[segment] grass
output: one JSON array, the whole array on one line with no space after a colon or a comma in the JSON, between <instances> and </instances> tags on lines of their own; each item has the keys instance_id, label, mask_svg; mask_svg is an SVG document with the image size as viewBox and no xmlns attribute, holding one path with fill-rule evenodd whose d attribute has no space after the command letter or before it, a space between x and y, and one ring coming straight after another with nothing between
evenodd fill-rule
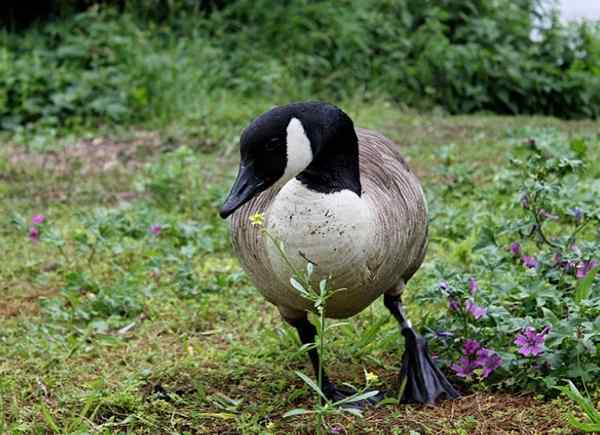
<instances>
[{"instance_id":1,"label":"grass","mask_svg":"<svg viewBox=\"0 0 600 435\"><path fill-rule=\"evenodd\" d=\"M284 419L280 416L292 408L310 407L315 397L294 373L296 369L312 375L306 355L298 351L299 343L294 331L282 324L274 307L264 302L242 272L229 247L226 228L215 212L234 175L236 160L235 142L222 143L172 125L160 133L144 131L117 132L52 145L50 150L32 153L24 144L6 143L0 148L0 250L3 254L0 280L0 433L310 433L313 421L304 417ZM480 184L491 181L495 165L503 166L514 137L525 137L531 129L556 129L567 135L598 135L600 122L563 122L549 118L480 116L456 117L417 114L382 105L358 106L350 111L357 125L377 129L398 142L423 181L426 192L443 181L432 171L445 147L452 145L457 159L473 168ZM339 418L329 422L342 433L572 433L565 419L570 407L561 401L544 401L529 395L509 395L483 389L438 407L419 407L390 404L366 411L364 419ZM381 388L394 383L403 350L396 326L381 303L377 302L336 332L330 340L330 371L333 379L363 385L363 368L378 375ZM409 296L428 283L427 271L434 263L447 261L443 246L434 237L424 269L409 285ZM34 243L26 237L31 215L40 213L47 216L41 242ZM229 131L218 137L235 137L247 120L237 108ZM409 314L418 326L423 310L409 304ZM163 227L158 237L147 232L152 223Z\"/></svg>"}]
</instances>

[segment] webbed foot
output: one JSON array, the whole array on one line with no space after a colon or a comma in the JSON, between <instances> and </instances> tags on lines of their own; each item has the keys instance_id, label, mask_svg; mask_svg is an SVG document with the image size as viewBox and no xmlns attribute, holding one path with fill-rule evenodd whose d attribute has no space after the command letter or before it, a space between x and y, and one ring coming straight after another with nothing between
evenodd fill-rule
<instances>
[{"instance_id":1,"label":"webbed foot","mask_svg":"<svg viewBox=\"0 0 600 435\"><path fill-rule=\"evenodd\" d=\"M427 347L426 340L415 332L413 328L407 327L402 329L402 333L405 338L405 349L400 376L401 386L404 385L401 398L401 403L409 403L432 404L439 400L446 399L455 399L460 397L460 393L453 387L433 361Z\"/></svg>"}]
</instances>

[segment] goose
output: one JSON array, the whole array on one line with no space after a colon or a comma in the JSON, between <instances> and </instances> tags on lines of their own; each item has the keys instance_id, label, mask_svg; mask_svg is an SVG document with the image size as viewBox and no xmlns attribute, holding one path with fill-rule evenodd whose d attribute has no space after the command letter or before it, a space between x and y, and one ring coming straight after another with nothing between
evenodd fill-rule
<instances>
[{"instance_id":1,"label":"goose","mask_svg":"<svg viewBox=\"0 0 600 435\"><path fill-rule=\"evenodd\" d=\"M417 333L404 313L401 296L405 285L422 264L426 252L428 219L426 201L419 181L397 150L398 146L377 132L355 127L350 117L338 107L324 102L299 102L273 108L252 121L241 135L239 171L228 196L220 209L220 216L229 221L234 251L252 282L267 300L278 308L283 320L295 328L303 344L315 343L316 329L306 315L315 308L290 283L290 269L275 246L249 218L259 212L264 215L264 227L271 236L284 244L287 260L299 270L303 270L309 260L314 266L313 279L329 278L331 288L344 290L337 292L326 302L325 315L330 318L347 318L361 312L382 294L385 306L398 322L405 344L400 376L404 388L401 398L402 403L430 404L439 400L458 398L459 394L432 360L425 339ZM323 393L331 400L339 400L352 393L334 384L322 369L317 349L311 348L308 352L315 374L322 373Z\"/></svg>"}]
</instances>

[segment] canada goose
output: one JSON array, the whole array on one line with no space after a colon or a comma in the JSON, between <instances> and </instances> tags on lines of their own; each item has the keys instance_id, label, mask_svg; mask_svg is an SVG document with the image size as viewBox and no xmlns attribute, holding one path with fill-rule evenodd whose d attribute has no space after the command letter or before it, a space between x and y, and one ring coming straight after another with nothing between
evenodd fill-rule
<instances>
[{"instance_id":1,"label":"canada goose","mask_svg":"<svg viewBox=\"0 0 600 435\"><path fill-rule=\"evenodd\" d=\"M401 295L403 287L421 265L425 255L427 240L427 207L419 181L396 150L396 145L378 133L363 129L355 129L352 121L340 108L321 102L302 102L275 108L259 116L243 132L240 140L241 162L236 180L219 213L222 218L232 217L230 222L234 247L243 267L266 299L277 306L284 320L297 329L302 343L313 343L317 329L308 321L307 311L314 308L290 285L290 271L275 248L250 221L250 216L258 212L264 213L266 229L275 237L283 241L290 262L301 271L309 260L314 264L316 280L331 277L331 288L345 288L327 302L326 317L346 318L363 310L379 296L384 294L384 303L399 323L406 342L400 378L406 381L402 402L432 403L441 398L455 398L460 396L432 361L424 338L417 334L402 311ZM349 393L339 389L324 375L324 392L331 400L338 400ZM318 350L311 349L309 355L316 374L320 371Z\"/></svg>"}]
</instances>

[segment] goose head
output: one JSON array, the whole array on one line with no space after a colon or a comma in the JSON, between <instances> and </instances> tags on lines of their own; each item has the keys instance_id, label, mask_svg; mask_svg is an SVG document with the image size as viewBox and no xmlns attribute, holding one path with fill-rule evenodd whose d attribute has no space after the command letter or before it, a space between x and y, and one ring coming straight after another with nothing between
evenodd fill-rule
<instances>
[{"instance_id":1,"label":"goose head","mask_svg":"<svg viewBox=\"0 0 600 435\"><path fill-rule=\"evenodd\" d=\"M281 186L295 177L308 188L323 193L330 193L345 189L349 189L359 195L361 191L358 162L358 142L352 121L342 110L330 104L319 102L306 102L277 107L259 116L243 132L240 139L240 164L238 174L229 194L220 210L220 216L225 219L257 195L275 185Z\"/></svg>"}]
</instances>

